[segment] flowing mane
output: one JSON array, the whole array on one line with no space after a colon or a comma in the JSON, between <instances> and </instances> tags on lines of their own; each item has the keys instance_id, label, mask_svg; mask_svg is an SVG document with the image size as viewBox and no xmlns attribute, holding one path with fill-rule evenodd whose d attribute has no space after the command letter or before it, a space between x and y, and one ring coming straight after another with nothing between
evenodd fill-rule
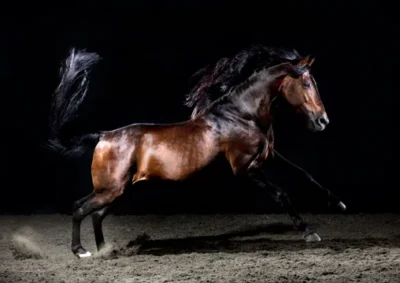
<instances>
[{"instance_id":1,"label":"flowing mane","mask_svg":"<svg viewBox=\"0 0 400 283\"><path fill-rule=\"evenodd\" d=\"M191 78L191 82L192 87L186 98L184 105L188 107L193 107L192 118L196 116L201 112L205 111L212 103L228 94L237 86L244 82L251 74L260 69L270 67L282 63L299 59L301 58L300 54L295 50L289 50L282 48L267 47L260 45L255 45L242 50L232 57L228 58L223 58L214 64L206 66L195 73Z\"/></svg>"}]
</instances>

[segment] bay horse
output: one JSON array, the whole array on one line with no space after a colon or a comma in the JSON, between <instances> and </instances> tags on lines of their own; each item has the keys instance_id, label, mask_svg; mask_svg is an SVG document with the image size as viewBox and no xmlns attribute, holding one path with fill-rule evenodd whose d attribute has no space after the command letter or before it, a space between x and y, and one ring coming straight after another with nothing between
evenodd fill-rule
<instances>
[{"instance_id":1,"label":"bay horse","mask_svg":"<svg viewBox=\"0 0 400 283\"><path fill-rule=\"evenodd\" d=\"M309 228L294 210L283 193L270 186L261 169L263 162L271 152L270 133L271 119L270 106L276 97L282 96L294 107L301 110L306 116L310 130L322 131L328 122L325 110L309 72L313 60L310 56L295 58L288 58L279 62L271 62L260 56L249 56L241 81L226 93L203 108L196 117L179 123L163 124L135 123L116 129L84 134L76 133L71 125L75 120L89 88L89 76L92 68L101 58L98 54L72 49L60 71L60 82L52 97L50 120L51 135L48 140L47 147L66 156L78 156L88 150L93 149L91 168L93 191L88 195L74 203L72 214L72 232L71 251L79 258L91 257L91 253L82 247L80 236L81 221L91 213L97 250L101 250L105 244L102 228L102 223L109 209L122 194L128 185L150 180L179 181L188 179L217 160L225 160L230 164L233 174L248 178L259 187L274 191L275 196L287 209L296 227L300 231L307 242L320 241L319 236Z\"/></svg>"},{"instance_id":2,"label":"bay horse","mask_svg":"<svg viewBox=\"0 0 400 283\"><path fill-rule=\"evenodd\" d=\"M215 100L223 96L236 86L245 80L253 71L251 65L260 63L266 66L282 63L288 60L300 59L301 57L297 50L288 50L262 46L263 45L254 45L249 48L243 50L236 54L232 58L225 57L221 59L214 64L210 64L196 72L190 79L192 87L190 91L186 96L185 106L192 108L191 119L194 119ZM273 157L293 173L310 181L314 188L321 191L326 195L329 206L335 206L342 211L346 210L345 204L335 195L328 189L324 187L318 182L304 169L290 161L275 149L274 144L274 135L272 119L270 119L266 137L267 141L270 146L270 156ZM302 74L305 88L314 88L314 91L309 93L309 95L319 95L317 84L313 75L308 70ZM302 109L302 107L307 107L306 101L307 97L305 96L302 103L298 102L299 107L296 110L301 113L305 111L306 116L314 114L310 111ZM321 118L321 130L329 124L329 119L325 112ZM314 123L312 119L307 119L310 130L314 131L315 127L309 123ZM276 185L269 181L269 185L274 186L279 192L285 193ZM275 96L273 102L276 103L285 96ZM308 64L309 69L315 60L313 57ZM272 191L273 196L276 200L275 192ZM324 108L321 102L322 109Z\"/></svg>"}]
</instances>

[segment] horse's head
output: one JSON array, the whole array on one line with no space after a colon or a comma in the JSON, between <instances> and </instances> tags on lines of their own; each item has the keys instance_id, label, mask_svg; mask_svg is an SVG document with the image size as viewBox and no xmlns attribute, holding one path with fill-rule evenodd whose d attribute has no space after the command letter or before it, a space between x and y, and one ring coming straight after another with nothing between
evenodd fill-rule
<instances>
[{"instance_id":1,"label":"horse's head","mask_svg":"<svg viewBox=\"0 0 400 283\"><path fill-rule=\"evenodd\" d=\"M294 72L290 75L284 77L279 86L279 91L288 102L295 107L297 111L301 112L306 115L308 128L313 131L323 131L329 123L329 120L324 106L320 97L316 83L310 71L311 66L315 59L308 56L292 63L294 66Z\"/></svg>"}]
</instances>

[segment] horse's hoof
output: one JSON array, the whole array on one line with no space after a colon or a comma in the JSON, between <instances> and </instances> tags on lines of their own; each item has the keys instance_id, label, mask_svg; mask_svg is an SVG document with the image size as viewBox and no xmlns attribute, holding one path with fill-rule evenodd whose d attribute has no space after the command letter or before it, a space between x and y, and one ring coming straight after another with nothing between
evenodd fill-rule
<instances>
[{"instance_id":1,"label":"horse's hoof","mask_svg":"<svg viewBox=\"0 0 400 283\"><path fill-rule=\"evenodd\" d=\"M308 234L304 236L305 241L308 242L317 242L321 241L321 238L314 232L309 234Z\"/></svg>"},{"instance_id":2,"label":"horse's hoof","mask_svg":"<svg viewBox=\"0 0 400 283\"><path fill-rule=\"evenodd\" d=\"M341 201L339 201L338 206L341 210L341 211L345 211L346 209L346 205Z\"/></svg>"},{"instance_id":3,"label":"horse's hoof","mask_svg":"<svg viewBox=\"0 0 400 283\"><path fill-rule=\"evenodd\" d=\"M92 255L91 253L87 251L81 246L77 248L73 248L72 250L75 256L79 258L84 258L91 257Z\"/></svg>"}]
</instances>

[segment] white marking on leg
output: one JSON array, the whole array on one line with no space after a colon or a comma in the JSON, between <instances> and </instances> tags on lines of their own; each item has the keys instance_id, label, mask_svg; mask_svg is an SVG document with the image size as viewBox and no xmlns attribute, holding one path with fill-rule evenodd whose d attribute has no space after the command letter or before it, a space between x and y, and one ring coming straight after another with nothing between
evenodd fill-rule
<instances>
[{"instance_id":1,"label":"white marking on leg","mask_svg":"<svg viewBox=\"0 0 400 283\"><path fill-rule=\"evenodd\" d=\"M338 205L339 205L339 206L344 212L346 209L346 205L342 202L340 201Z\"/></svg>"},{"instance_id":2,"label":"white marking on leg","mask_svg":"<svg viewBox=\"0 0 400 283\"><path fill-rule=\"evenodd\" d=\"M310 234L305 237L306 242L317 242L321 241L321 238L317 235L319 234L313 233Z\"/></svg>"},{"instance_id":3,"label":"white marking on leg","mask_svg":"<svg viewBox=\"0 0 400 283\"><path fill-rule=\"evenodd\" d=\"M86 258L91 256L91 253L87 251L83 254L78 254L77 256L80 258Z\"/></svg>"}]
</instances>

